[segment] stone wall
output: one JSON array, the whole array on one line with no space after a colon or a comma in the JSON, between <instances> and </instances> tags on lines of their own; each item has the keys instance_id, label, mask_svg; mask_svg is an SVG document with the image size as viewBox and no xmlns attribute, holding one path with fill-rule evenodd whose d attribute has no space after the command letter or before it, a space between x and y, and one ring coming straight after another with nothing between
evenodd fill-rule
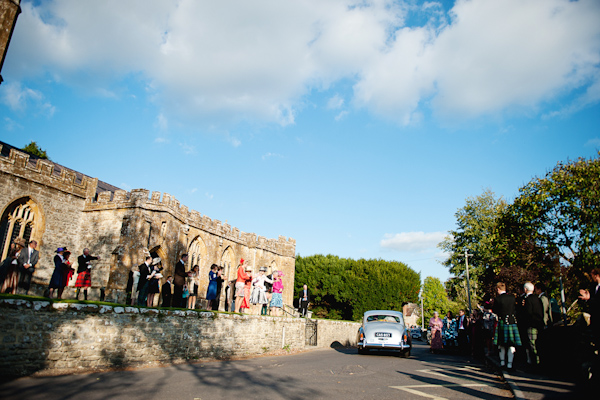
<instances>
[{"instance_id":1,"label":"stone wall","mask_svg":"<svg viewBox=\"0 0 600 400\"><path fill-rule=\"evenodd\" d=\"M175 363L205 359L227 359L238 356L259 355L271 351L284 348L292 350L305 348L306 320L298 318L284 318L192 311L163 310L140 308L8 299L0 299L0 376L10 377L27 375L40 371L56 374L129 366L135 367L158 363ZM327 347L338 344L355 345L359 323L318 320L317 347Z\"/></svg>"}]
</instances>

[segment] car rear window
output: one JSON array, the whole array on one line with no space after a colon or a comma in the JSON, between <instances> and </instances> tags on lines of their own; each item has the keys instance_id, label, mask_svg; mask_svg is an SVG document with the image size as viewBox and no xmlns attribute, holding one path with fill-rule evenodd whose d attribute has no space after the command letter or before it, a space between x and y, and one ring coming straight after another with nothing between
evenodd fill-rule
<instances>
[{"instance_id":1,"label":"car rear window","mask_svg":"<svg viewBox=\"0 0 600 400\"><path fill-rule=\"evenodd\" d=\"M386 322L399 323L401 322L400 318L396 316L386 315L371 315L367 317L367 322Z\"/></svg>"}]
</instances>

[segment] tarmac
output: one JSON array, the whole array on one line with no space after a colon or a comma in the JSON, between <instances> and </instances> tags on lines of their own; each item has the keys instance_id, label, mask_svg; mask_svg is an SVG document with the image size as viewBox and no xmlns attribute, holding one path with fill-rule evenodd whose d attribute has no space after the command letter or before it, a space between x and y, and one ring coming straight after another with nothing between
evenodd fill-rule
<instances>
[{"instance_id":1,"label":"tarmac","mask_svg":"<svg viewBox=\"0 0 600 400\"><path fill-rule=\"evenodd\" d=\"M533 372L524 367L517 364L514 369L509 371L500 367L499 356L486 356L488 362L494 365L507 383L514 396L518 400L579 399L590 395L591 387L581 385L576 383L574 379L566 377L560 377L560 374L553 374L550 376L541 370ZM598 394L597 390L592 398L597 398Z\"/></svg>"}]
</instances>

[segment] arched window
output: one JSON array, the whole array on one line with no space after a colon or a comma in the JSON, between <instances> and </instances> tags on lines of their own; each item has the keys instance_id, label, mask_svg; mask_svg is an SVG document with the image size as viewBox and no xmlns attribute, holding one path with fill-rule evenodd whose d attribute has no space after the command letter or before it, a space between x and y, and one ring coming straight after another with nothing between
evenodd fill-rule
<instances>
[{"instance_id":1,"label":"arched window","mask_svg":"<svg viewBox=\"0 0 600 400\"><path fill-rule=\"evenodd\" d=\"M0 252L2 259L6 259L11 243L18 238L23 238L27 243L31 240L34 232L37 227L38 219L36 216L37 205L28 196L17 200L7 207L0 221Z\"/></svg>"}]
</instances>

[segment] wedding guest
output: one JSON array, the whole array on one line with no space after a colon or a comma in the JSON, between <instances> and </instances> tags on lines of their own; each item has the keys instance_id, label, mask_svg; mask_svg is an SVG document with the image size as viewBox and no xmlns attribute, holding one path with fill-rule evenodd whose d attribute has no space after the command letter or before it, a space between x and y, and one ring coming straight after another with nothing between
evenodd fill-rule
<instances>
[{"instance_id":1,"label":"wedding guest","mask_svg":"<svg viewBox=\"0 0 600 400\"><path fill-rule=\"evenodd\" d=\"M513 368L513 364L514 354L516 350L515 346L521 346L522 344L517 325L515 304L516 300L515 296L506 292L506 285L502 282L498 282L496 286L497 293L492 310L498 316L498 324L494 338L494 344L498 346L500 359L500 363L501 367L506 367L511 371Z\"/></svg>"},{"instance_id":2,"label":"wedding guest","mask_svg":"<svg viewBox=\"0 0 600 400\"><path fill-rule=\"evenodd\" d=\"M244 312L250 309L250 302L252 283L253 276L252 272L252 268L250 265L246 265L245 270L247 277L245 281L244 288L244 296L240 308L240 312Z\"/></svg>"},{"instance_id":3,"label":"wedding guest","mask_svg":"<svg viewBox=\"0 0 600 400\"><path fill-rule=\"evenodd\" d=\"M172 300L173 286L172 282L173 280L173 276L168 276L166 281L162 286L162 307L171 307L172 305Z\"/></svg>"},{"instance_id":4,"label":"wedding guest","mask_svg":"<svg viewBox=\"0 0 600 400\"><path fill-rule=\"evenodd\" d=\"M223 271L223 267L219 265L217 272L218 276L217 278L216 297L212 305L212 309L217 310L219 309L220 303L220 299L222 288L223 283L225 280L223 277L224 272Z\"/></svg>"},{"instance_id":5,"label":"wedding guest","mask_svg":"<svg viewBox=\"0 0 600 400\"><path fill-rule=\"evenodd\" d=\"M258 314L263 310L263 305L268 304L268 299L267 301L265 282L273 283L273 281L265 276L265 273L267 269L266 267L261 267L258 274L252 281L252 291L250 301L252 305L252 314ZM260 310L257 308L260 307Z\"/></svg>"},{"instance_id":6,"label":"wedding guest","mask_svg":"<svg viewBox=\"0 0 600 400\"><path fill-rule=\"evenodd\" d=\"M199 274L199 265L194 265L192 269L188 273L187 282L187 286L189 293L187 301L187 309L195 309L198 294L199 282L200 277Z\"/></svg>"},{"instance_id":7,"label":"wedding guest","mask_svg":"<svg viewBox=\"0 0 600 400\"><path fill-rule=\"evenodd\" d=\"M271 315L277 316L281 316L282 314L283 303L282 294L284 287L282 280L284 273L281 271L273 272L273 291L271 300L270 304L271 310Z\"/></svg>"},{"instance_id":8,"label":"wedding guest","mask_svg":"<svg viewBox=\"0 0 600 400\"><path fill-rule=\"evenodd\" d=\"M163 276L161 273L162 268L160 266L160 258L153 259L153 270L151 274L147 277L148 281L148 290L147 307L154 307L154 300L156 296L160 291L160 280Z\"/></svg>"},{"instance_id":9,"label":"wedding guest","mask_svg":"<svg viewBox=\"0 0 600 400\"><path fill-rule=\"evenodd\" d=\"M52 298L56 289L57 292L57 299L61 299L65 287L67 286L71 270L72 272L71 264L69 260L70 252L68 252L66 248L61 247L56 250L56 254L53 260L54 262L55 268L51 277L49 285L49 297Z\"/></svg>"},{"instance_id":10,"label":"wedding guest","mask_svg":"<svg viewBox=\"0 0 600 400\"><path fill-rule=\"evenodd\" d=\"M237 277L235 285L235 313L240 312L243 301L245 290L245 285L246 281L249 277L245 269L244 263L244 259L241 259L237 271Z\"/></svg>"},{"instance_id":11,"label":"wedding guest","mask_svg":"<svg viewBox=\"0 0 600 400\"><path fill-rule=\"evenodd\" d=\"M212 264L211 269L208 274L209 278L209 284L207 289L206 298L208 302L207 310L213 310L213 305L217 297L217 282L220 277L218 267L216 264Z\"/></svg>"},{"instance_id":12,"label":"wedding guest","mask_svg":"<svg viewBox=\"0 0 600 400\"><path fill-rule=\"evenodd\" d=\"M152 273L152 256L146 256L144 263L140 264L139 269L138 288L138 293L137 302L138 306L144 306L147 304L148 286L148 281L147 277Z\"/></svg>"},{"instance_id":13,"label":"wedding guest","mask_svg":"<svg viewBox=\"0 0 600 400\"><path fill-rule=\"evenodd\" d=\"M20 275L19 285L23 290L24 294L27 295L30 288L32 277L36 266L39 260L39 252L40 251L36 250L37 246L37 241L33 240L29 242L28 247L20 252L20 262L22 266L21 277Z\"/></svg>"},{"instance_id":14,"label":"wedding guest","mask_svg":"<svg viewBox=\"0 0 600 400\"><path fill-rule=\"evenodd\" d=\"M439 312L435 311L432 318L430 318L429 325L431 329L431 337L430 352L435 353L443 348L442 333L443 321L439 317Z\"/></svg>"},{"instance_id":15,"label":"wedding guest","mask_svg":"<svg viewBox=\"0 0 600 400\"><path fill-rule=\"evenodd\" d=\"M90 249L86 248L83 250L83 254L78 257L78 268L77 272L78 274L77 279L75 284L76 290L76 299L79 300L80 290L83 288L84 300L87 300L88 288L92 287L91 286L91 270L92 266L91 261L100 260L100 257L94 256L89 255L89 250Z\"/></svg>"},{"instance_id":16,"label":"wedding guest","mask_svg":"<svg viewBox=\"0 0 600 400\"><path fill-rule=\"evenodd\" d=\"M449 310L443 320L442 333L442 340L445 348L454 347L457 345L457 337L458 335L456 323L456 319L453 318L453 313Z\"/></svg>"},{"instance_id":17,"label":"wedding guest","mask_svg":"<svg viewBox=\"0 0 600 400\"><path fill-rule=\"evenodd\" d=\"M26 246L25 240L20 237L13 241L14 245L10 250L7 258L3 262L3 268L5 276L0 291L2 293L7 293L16 294L18 285L23 267L23 264L21 254Z\"/></svg>"},{"instance_id":18,"label":"wedding guest","mask_svg":"<svg viewBox=\"0 0 600 400\"><path fill-rule=\"evenodd\" d=\"M174 308L185 308L186 304L183 295L183 288L186 284L186 279L188 275L185 270L185 265L188 260L188 254L182 254L181 258L177 263L174 268L174 289L172 303Z\"/></svg>"},{"instance_id":19,"label":"wedding guest","mask_svg":"<svg viewBox=\"0 0 600 400\"><path fill-rule=\"evenodd\" d=\"M126 304L134 305L137 300L137 291L139 280L140 273L139 271L139 267L136 265L131 268L128 276L128 280L126 290L127 295L126 300Z\"/></svg>"}]
</instances>

